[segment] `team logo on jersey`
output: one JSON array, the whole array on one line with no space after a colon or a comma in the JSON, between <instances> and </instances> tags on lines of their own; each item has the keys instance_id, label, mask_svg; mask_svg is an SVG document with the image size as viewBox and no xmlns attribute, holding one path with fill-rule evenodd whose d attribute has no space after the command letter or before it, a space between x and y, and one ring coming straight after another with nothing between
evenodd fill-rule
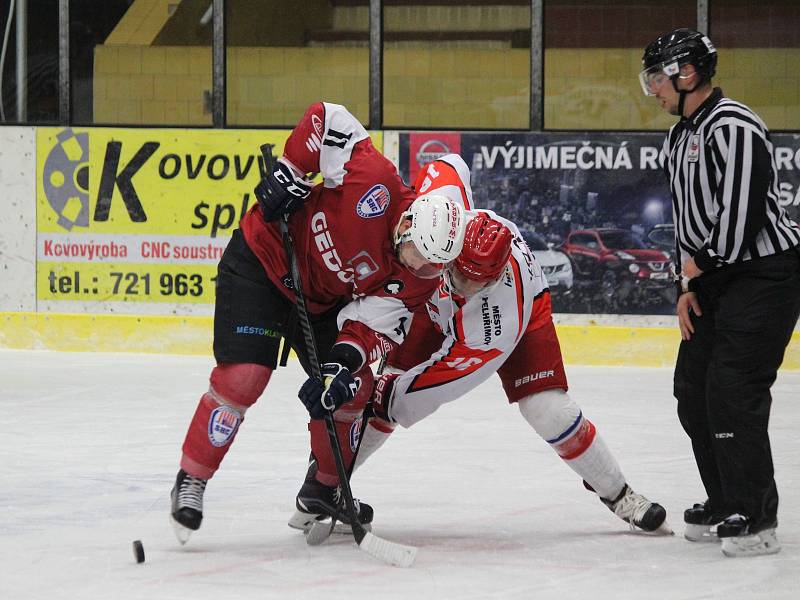
<instances>
[{"instance_id":1,"label":"team logo on jersey","mask_svg":"<svg viewBox=\"0 0 800 600\"><path fill-rule=\"evenodd\" d=\"M390 202L390 194L387 188L381 184L377 184L371 188L368 192L361 197L356 206L357 214L363 218L372 218L380 216L384 214Z\"/></svg>"},{"instance_id":2,"label":"team logo on jersey","mask_svg":"<svg viewBox=\"0 0 800 600\"><path fill-rule=\"evenodd\" d=\"M699 158L700 148L700 138L699 134L692 135L690 140L689 145L687 156L687 160L690 162L698 162Z\"/></svg>"},{"instance_id":3,"label":"team logo on jersey","mask_svg":"<svg viewBox=\"0 0 800 600\"><path fill-rule=\"evenodd\" d=\"M396 295L400 293L404 287L403 281L394 279L386 282L384 286L384 289L387 294Z\"/></svg>"},{"instance_id":4,"label":"team logo on jersey","mask_svg":"<svg viewBox=\"0 0 800 600\"><path fill-rule=\"evenodd\" d=\"M212 445L216 447L221 447L227 445L234 436L241 421L241 416L239 412L227 406L218 406L211 414L209 419L208 432L209 439Z\"/></svg>"}]
</instances>

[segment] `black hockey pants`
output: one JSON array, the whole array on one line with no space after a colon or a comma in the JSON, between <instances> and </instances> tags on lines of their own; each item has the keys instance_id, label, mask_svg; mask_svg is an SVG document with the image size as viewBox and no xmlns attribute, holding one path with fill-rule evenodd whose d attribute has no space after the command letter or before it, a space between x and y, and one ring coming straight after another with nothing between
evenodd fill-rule
<instances>
[{"instance_id":1,"label":"black hockey pants","mask_svg":"<svg viewBox=\"0 0 800 600\"><path fill-rule=\"evenodd\" d=\"M690 340L681 342L674 375L674 394L678 401L678 417L690 438L701 478L714 511L724 514L739 513L750 517L753 532L777 525L778 494L775 482L768 430L772 386L800 312L800 256L796 248L784 253L733 265L709 272L694 280L692 288L698 295L703 316L691 316L695 331Z\"/></svg>"}]
</instances>

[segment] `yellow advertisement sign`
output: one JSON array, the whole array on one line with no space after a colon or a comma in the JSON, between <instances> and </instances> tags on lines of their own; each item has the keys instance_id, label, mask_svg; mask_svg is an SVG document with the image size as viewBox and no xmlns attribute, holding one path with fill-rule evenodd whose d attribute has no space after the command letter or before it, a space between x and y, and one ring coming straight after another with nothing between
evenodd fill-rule
<instances>
[{"instance_id":1,"label":"yellow advertisement sign","mask_svg":"<svg viewBox=\"0 0 800 600\"><path fill-rule=\"evenodd\" d=\"M274 144L274 156L280 156L289 130L223 130L64 128L41 127L37 133L37 299L51 301L213 304L216 266L233 230L255 199L252 194L264 167L259 147L265 143ZM372 138L380 149L380 135Z\"/></svg>"}]
</instances>

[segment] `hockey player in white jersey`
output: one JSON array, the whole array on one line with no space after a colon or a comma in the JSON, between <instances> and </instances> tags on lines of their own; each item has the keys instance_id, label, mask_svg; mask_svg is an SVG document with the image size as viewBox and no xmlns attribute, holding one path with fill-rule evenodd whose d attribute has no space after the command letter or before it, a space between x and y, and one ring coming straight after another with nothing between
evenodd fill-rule
<instances>
[{"instance_id":1,"label":"hockey player in white jersey","mask_svg":"<svg viewBox=\"0 0 800 600\"><path fill-rule=\"evenodd\" d=\"M631 490L618 464L594 426L567 393L567 382L556 332L551 317L550 295L543 272L513 224L490 211L470 211L462 253L449 265L427 307L428 319L416 318L404 344L390 355L389 365L401 371L385 374L376 381L372 399L374 415L366 428L356 465L360 464L388 438L397 423L408 428L437 410L440 406L462 396L498 372L509 402L517 404L523 417L617 517L647 532L672 533L666 523L666 509Z\"/></svg>"}]
</instances>

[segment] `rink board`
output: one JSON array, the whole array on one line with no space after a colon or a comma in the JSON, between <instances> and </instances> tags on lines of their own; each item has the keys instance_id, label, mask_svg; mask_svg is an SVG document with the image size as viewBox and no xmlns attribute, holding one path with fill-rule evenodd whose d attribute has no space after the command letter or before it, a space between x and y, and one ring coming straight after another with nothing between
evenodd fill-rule
<instances>
[{"instance_id":1,"label":"rink board","mask_svg":"<svg viewBox=\"0 0 800 600\"><path fill-rule=\"evenodd\" d=\"M213 335L213 322L212 317L136 315L96 315L78 314L0 313L0 348L23 349L42 349L81 352L123 352L198 355L210 355ZM659 367L673 365L680 340L677 327L636 327L605 325L582 325L562 324L556 326L566 363L586 365L621 365ZM783 369L800 369L800 332L795 332L786 354Z\"/></svg>"}]
</instances>

